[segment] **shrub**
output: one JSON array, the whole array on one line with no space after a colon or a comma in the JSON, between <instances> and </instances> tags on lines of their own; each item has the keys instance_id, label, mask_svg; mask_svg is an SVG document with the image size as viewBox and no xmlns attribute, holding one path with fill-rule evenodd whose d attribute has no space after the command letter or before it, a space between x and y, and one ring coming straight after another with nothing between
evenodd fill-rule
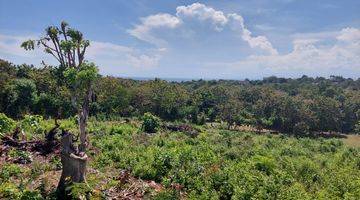
<instances>
[{"instance_id":1,"label":"shrub","mask_svg":"<svg viewBox=\"0 0 360 200\"><path fill-rule=\"evenodd\" d=\"M54 156L50 159L50 163L53 164L53 165L56 170L58 170L62 169L62 164L60 158L58 156Z\"/></svg>"},{"instance_id":2,"label":"shrub","mask_svg":"<svg viewBox=\"0 0 360 200\"><path fill-rule=\"evenodd\" d=\"M25 164L27 163L31 163L33 159L32 158L31 154L30 153L26 151L16 150L15 149L10 151L9 152L9 156L13 158L14 158L17 163Z\"/></svg>"},{"instance_id":3,"label":"shrub","mask_svg":"<svg viewBox=\"0 0 360 200\"><path fill-rule=\"evenodd\" d=\"M50 169L49 165L46 163L42 163L38 161L34 161L36 162L33 162L31 168L31 172L30 177L34 179L38 177L42 174L47 170Z\"/></svg>"},{"instance_id":4,"label":"shrub","mask_svg":"<svg viewBox=\"0 0 360 200\"><path fill-rule=\"evenodd\" d=\"M42 200L44 199L38 191L31 191L27 190L23 192L21 196L20 200Z\"/></svg>"},{"instance_id":5,"label":"shrub","mask_svg":"<svg viewBox=\"0 0 360 200\"><path fill-rule=\"evenodd\" d=\"M314 185L314 183L320 181L321 178L319 172L318 166L314 163L310 161L306 160L305 160L301 162L299 168L298 166L297 172L299 179L304 185L305 187L309 187Z\"/></svg>"},{"instance_id":6,"label":"shrub","mask_svg":"<svg viewBox=\"0 0 360 200\"><path fill-rule=\"evenodd\" d=\"M173 189L168 189L170 190L165 190L158 193L152 198L155 200L173 200L180 199L180 197L179 192Z\"/></svg>"},{"instance_id":7,"label":"shrub","mask_svg":"<svg viewBox=\"0 0 360 200\"><path fill-rule=\"evenodd\" d=\"M307 135L309 133L309 129L310 129L308 125L307 124L303 122L298 122L300 123L296 123L293 128L293 134L298 135Z\"/></svg>"},{"instance_id":8,"label":"shrub","mask_svg":"<svg viewBox=\"0 0 360 200\"><path fill-rule=\"evenodd\" d=\"M160 178L168 173L172 166L171 164L172 158L171 154L164 152L156 152L154 156L154 160L152 166L155 170L156 168L156 178L157 180L161 180Z\"/></svg>"},{"instance_id":9,"label":"shrub","mask_svg":"<svg viewBox=\"0 0 360 200\"><path fill-rule=\"evenodd\" d=\"M206 115L205 114L201 112L199 116L196 118L198 119L197 122L198 125L204 125L206 122Z\"/></svg>"},{"instance_id":10,"label":"shrub","mask_svg":"<svg viewBox=\"0 0 360 200\"><path fill-rule=\"evenodd\" d=\"M358 199L360 181L358 174L360 163L358 148L349 148L338 139L319 139L290 137L285 135L280 137L271 135L258 135L250 133L212 129L202 131L197 137L193 138L178 132L167 133L167 132L151 135L143 133L135 135L135 127L131 134L109 134L94 136L93 145L101 152L95 155L94 161L96 168L105 167L114 167L118 169L127 169L134 177L146 180L152 180L163 185L165 189L155 196L151 196L152 199L176 199L176 193L170 189L177 185L182 186L175 188L184 193L180 198L197 199L345 199ZM127 127L127 124L115 126ZM110 131L110 127L106 130Z\"/></svg>"},{"instance_id":11,"label":"shrub","mask_svg":"<svg viewBox=\"0 0 360 200\"><path fill-rule=\"evenodd\" d=\"M15 184L8 182L9 183L1 184L0 187L0 199L17 199L19 196L19 191Z\"/></svg>"},{"instance_id":12,"label":"shrub","mask_svg":"<svg viewBox=\"0 0 360 200\"><path fill-rule=\"evenodd\" d=\"M254 159L255 168L260 171L262 171L266 173L268 175L273 171L276 166L274 160L270 158L262 156L255 156Z\"/></svg>"},{"instance_id":13,"label":"shrub","mask_svg":"<svg viewBox=\"0 0 360 200\"><path fill-rule=\"evenodd\" d=\"M145 113L143 117L142 118L143 122L142 124L142 128L145 132L152 133L158 132L157 131L160 125L160 121L158 117L155 116L150 113Z\"/></svg>"},{"instance_id":14,"label":"shrub","mask_svg":"<svg viewBox=\"0 0 360 200\"><path fill-rule=\"evenodd\" d=\"M5 115L6 114L0 113L0 134L7 133L5 132L9 132L14 128L15 124L15 121Z\"/></svg>"},{"instance_id":15,"label":"shrub","mask_svg":"<svg viewBox=\"0 0 360 200\"><path fill-rule=\"evenodd\" d=\"M71 198L72 199L88 199L86 198L91 192L91 188L85 183L72 183L71 185L66 188L66 192Z\"/></svg>"},{"instance_id":16,"label":"shrub","mask_svg":"<svg viewBox=\"0 0 360 200\"><path fill-rule=\"evenodd\" d=\"M354 129L355 133L356 134L360 134L360 121L358 121L355 126L355 131Z\"/></svg>"},{"instance_id":17,"label":"shrub","mask_svg":"<svg viewBox=\"0 0 360 200\"><path fill-rule=\"evenodd\" d=\"M281 199L288 200L295 199L299 199L310 200L311 199L308 194L307 194L305 189L302 184L297 183L295 183L289 187L283 188L280 191L279 198Z\"/></svg>"},{"instance_id":18,"label":"shrub","mask_svg":"<svg viewBox=\"0 0 360 200\"><path fill-rule=\"evenodd\" d=\"M25 115L23 120L21 122L21 127L22 129L30 131L32 133L38 134L42 134L44 131L43 126L42 128L41 124L43 121L43 117L38 115Z\"/></svg>"},{"instance_id":19,"label":"shrub","mask_svg":"<svg viewBox=\"0 0 360 200\"><path fill-rule=\"evenodd\" d=\"M131 134L134 130L134 129L131 125L125 124L120 124L122 125L117 125L111 126L110 133L110 135L121 134L119 135L127 134L127 135Z\"/></svg>"},{"instance_id":20,"label":"shrub","mask_svg":"<svg viewBox=\"0 0 360 200\"><path fill-rule=\"evenodd\" d=\"M233 192L234 189L232 185L229 181L229 179L228 174L224 173L224 169L223 171L219 171L215 173L214 173L210 176L211 180L211 186L217 191L218 191L220 199L231 199Z\"/></svg>"},{"instance_id":21,"label":"shrub","mask_svg":"<svg viewBox=\"0 0 360 200\"><path fill-rule=\"evenodd\" d=\"M8 181L10 177L15 176L17 177L18 176L22 173L22 169L17 165L15 164L6 164L2 166L0 173L0 183L3 182Z\"/></svg>"}]
</instances>

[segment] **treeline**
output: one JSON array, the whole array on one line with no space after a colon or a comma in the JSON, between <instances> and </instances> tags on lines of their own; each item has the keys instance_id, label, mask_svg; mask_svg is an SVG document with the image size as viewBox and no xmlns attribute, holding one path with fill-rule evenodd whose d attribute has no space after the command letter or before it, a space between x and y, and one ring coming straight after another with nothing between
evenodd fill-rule
<instances>
[{"instance_id":1,"label":"treeline","mask_svg":"<svg viewBox=\"0 0 360 200\"><path fill-rule=\"evenodd\" d=\"M360 79L354 80L337 76L333 76L328 79L320 77L314 78L304 76L297 79L270 77L258 80L233 81L229 80L207 81L203 80L179 82L169 82L158 79L147 81L139 81L106 76L100 77L94 88L95 92L91 106L91 115L102 118L142 116L145 112L150 112L165 120L172 121L187 121L198 124L223 121L228 123L229 127L236 125L251 125L260 129L265 128L293 134L306 134L319 131L333 131L346 133L359 132L360 124ZM29 65L15 65L0 59L0 111L13 118L19 118L28 113L41 115L54 118L65 118L75 115L75 111L72 107L70 99L70 93L65 85L62 68L46 66L39 68Z\"/></svg>"}]
</instances>

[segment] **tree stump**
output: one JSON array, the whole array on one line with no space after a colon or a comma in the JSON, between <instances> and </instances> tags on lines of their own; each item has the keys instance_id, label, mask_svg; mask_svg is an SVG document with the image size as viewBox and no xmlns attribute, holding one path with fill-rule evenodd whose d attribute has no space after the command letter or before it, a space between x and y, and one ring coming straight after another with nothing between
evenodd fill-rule
<instances>
[{"instance_id":1,"label":"tree stump","mask_svg":"<svg viewBox=\"0 0 360 200\"><path fill-rule=\"evenodd\" d=\"M86 179L85 177L86 173L87 155L83 152L78 152L77 148L73 143L73 139L72 134L66 131L63 131L63 135L61 139L61 147L62 149L61 154L62 172L58 186L57 191L58 189L58 195L59 199L67 199L68 195L66 192L66 188L72 183L86 183Z\"/></svg>"}]
</instances>

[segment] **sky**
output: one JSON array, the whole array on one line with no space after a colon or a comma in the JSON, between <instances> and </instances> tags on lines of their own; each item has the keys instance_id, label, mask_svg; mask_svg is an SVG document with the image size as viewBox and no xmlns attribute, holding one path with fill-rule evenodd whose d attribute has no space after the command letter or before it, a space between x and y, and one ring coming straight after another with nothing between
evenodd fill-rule
<instances>
[{"instance_id":1,"label":"sky","mask_svg":"<svg viewBox=\"0 0 360 200\"><path fill-rule=\"evenodd\" d=\"M101 74L123 77L143 77L205 79L259 79L273 75L281 77L322 76L339 75L352 78L360 78L360 0L254 0L250 1L240 0L212 0L206 1L152 0L75 0L54 1L44 0L0 0L0 59L4 59L16 64L28 63L39 67L42 60L48 64L57 65L56 61L39 49L28 53L19 47L23 40L39 38L44 33L44 29L50 25L59 25L64 19L72 27L82 31L85 37L92 42L85 59L98 64Z\"/></svg>"}]
</instances>

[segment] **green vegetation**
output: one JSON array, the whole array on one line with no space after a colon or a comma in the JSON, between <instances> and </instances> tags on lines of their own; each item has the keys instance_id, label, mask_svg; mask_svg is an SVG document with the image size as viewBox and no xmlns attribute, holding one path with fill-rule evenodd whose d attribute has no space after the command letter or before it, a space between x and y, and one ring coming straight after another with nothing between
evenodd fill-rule
<instances>
[{"instance_id":1,"label":"green vegetation","mask_svg":"<svg viewBox=\"0 0 360 200\"><path fill-rule=\"evenodd\" d=\"M329 79L321 78L313 78L305 76L297 79L270 77L255 81L232 81L228 80L208 81L203 80L182 82L168 82L157 79L149 81L138 81L107 76L99 78L94 86L94 94L90 103L90 116L95 116L99 119L113 120L122 117L140 117L147 112L157 116L166 121L180 121L201 124L208 122L226 122L231 130L236 126L250 125L259 129L265 128L288 134L305 135L318 132L326 132L359 133L360 113L360 79L356 80L333 76ZM71 102L72 93L70 85L71 80L81 82L82 74L94 74L96 69L92 64L85 71L76 76L64 68L47 66L43 68L37 68L25 64L17 66L5 61L0 60L0 112L17 119L22 118L27 114L37 114L49 118L67 118L77 114L77 110L73 108Z\"/></svg>"},{"instance_id":2,"label":"green vegetation","mask_svg":"<svg viewBox=\"0 0 360 200\"><path fill-rule=\"evenodd\" d=\"M67 188L86 183L86 168L87 160L86 149L89 142L87 134L87 122L89 115L90 103L93 96L93 87L95 82L98 77L98 67L93 63L89 63L85 58L86 49L90 45L90 41L85 39L81 32L69 26L68 22L62 21L59 26L49 26L45 29L45 33L37 39L24 41L20 46L26 50L33 50L37 47L42 49L45 53L49 54L58 61L60 71L57 78L61 77L61 84L68 93L71 100L71 108L75 110L79 125L79 133L80 145L74 144L73 136L68 131L63 131L61 146L61 162L64 166L62 172L57 191L57 195L59 199L63 199L68 196L73 198L74 194L73 191L68 191ZM15 115L21 114L19 109L24 110L28 104L30 106L36 97L35 91L36 86L30 79L15 79L14 90L10 86L10 91L14 91L15 95L9 101L16 106L10 110L15 111ZM55 121L56 127L49 132L46 138L46 145L42 145L43 152L49 151L56 142L54 136L59 125ZM39 94L39 101L43 107L53 107L47 104L48 100L55 102L43 94ZM54 113L57 117L60 113ZM50 78L55 80L55 76Z\"/></svg>"},{"instance_id":3,"label":"green vegetation","mask_svg":"<svg viewBox=\"0 0 360 200\"><path fill-rule=\"evenodd\" d=\"M38 40L27 40L20 45L27 51L39 47L59 61L59 66L45 66L41 68L27 65L15 65L0 59L0 199L120 199L290 199L360 199L360 149L358 141L360 128L360 80L347 79L337 76L312 78L305 76L297 79L270 77L255 81L233 81L229 80L169 82L158 79L145 81L138 81L99 75L97 65L85 61L85 52L90 43L81 33L63 22L58 26L49 26ZM341 137L346 139L328 139L332 137Z\"/></svg>"},{"instance_id":4,"label":"green vegetation","mask_svg":"<svg viewBox=\"0 0 360 200\"><path fill-rule=\"evenodd\" d=\"M89 123L91 143L88 153L92 158L89 163L90 171L98 171L89 174L88 183L92 190L106 191L114 187L125 189L131 184L122 185L120 180L113 178L119 176L109 172L126 170L137 179L153 181L163 186L163 190L156 192L152 189L146 189L145 196L152 199L176 199L180 198L191 199L360 199L360 147L348 147L339 139L322 139L300 138L283 135L259 134L248 132L231 131L222 129L198 127L202 130L196 138L181 132L173 132L163 128L159 128L156 134L148 134L143 132L143 121L131 120L126 123L119 121L99 121L92 118ZM42 199L42 193L51 197L54 190L42 191L40 185L32 185L43 174L58 169L59 163L55 155L45 166L35 160L31 164L20 165L6 162L0 165L0 191L2 198L15 199L25 199L29 198ZM89 190L88 186L81 184L76 184L69 188L72 195L80 195ZM5 154L11 157L28 157L27 153L13 149ZM60 124L67 124L68 128L77 129L74 120L62 120ZM48 127L53 122L49 120L43 122L42 128ZM92 198L102 198L104 194L97 195L92 192ZM34 129L29 127L24 131L37 133ZM54 177L57 182L59 177ZM177 184L179 189L175 189Z\"/></svg>"},{"instance_id":5,"label":"green vegetation","mask_svg":"<svg viewBox=\"0 0 360 200\"><path fill-rule=\"evenodd\" d=\"M0 113L0 134L3 134L8 132L13 129L15 125L15 121L8 117L3 113Z\"/></svg>"},{"instance_id":6,"label":"green vegetation","mask_svg":"<svg viewBox=\"0 0 360 200\"><path fill-rule=\"evenodd\" d=\"M143 122L142 123L142 128L145 132L149 133L153 133L157 132L158 129L160 125L159 123L159 119L155 116L150 113L145 113L143 117L142 118Z\"/></svg>"}]
</instances>

